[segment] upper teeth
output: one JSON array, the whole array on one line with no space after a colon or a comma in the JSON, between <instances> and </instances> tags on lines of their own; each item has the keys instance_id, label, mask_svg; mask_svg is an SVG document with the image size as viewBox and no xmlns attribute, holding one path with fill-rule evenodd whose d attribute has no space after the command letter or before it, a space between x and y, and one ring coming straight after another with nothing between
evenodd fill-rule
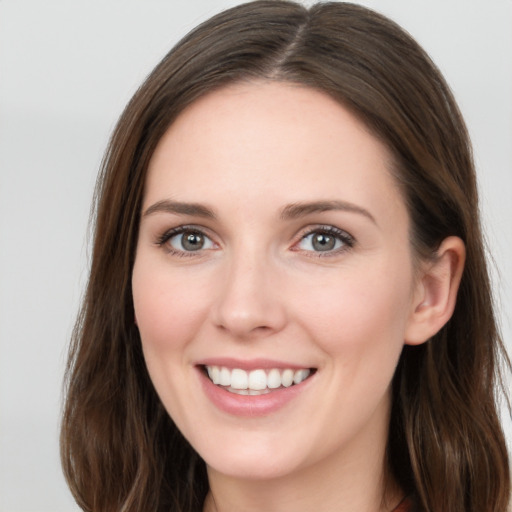
<instances>
[{"instance_id":1,"label":"upper teeth","mask_svg":"<svg viewBox=\"0 0 512 512\"><path fill-rule=\"evenodd\" d=\"M239 368L230 369L226 367L212 366L206 366L207 373L214 384L229 387L235 390L245 390L247 389L256 391L268 389L275 389L282 386L288 387L294 384L298 384L306 379L310 374L310 369L298 369L300 370L287 369L281 370L276 368L268 370L256 369L248 372Z\"/></svg>"}]
</instances>

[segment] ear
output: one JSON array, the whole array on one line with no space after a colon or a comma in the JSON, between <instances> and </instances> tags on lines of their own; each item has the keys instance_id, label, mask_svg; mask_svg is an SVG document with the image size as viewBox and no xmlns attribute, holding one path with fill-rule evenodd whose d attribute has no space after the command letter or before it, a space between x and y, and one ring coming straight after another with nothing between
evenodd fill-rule
<instances>
[{"instance_id":1,"label":"ear","mask_svg":"<svg viewBox=\"0 0 512 512\"><path fill-rule=\"evenodd\" d=\"M442 242L433 259L425 264L421 270L415 289L411 311L405 333L405 344L412 345L417 345L425 342L438 332L447 322L451 317L455 308L456 298L464 267L465 257L465 244L460 238L452 236L447 238Z\"/></svg>"}]
</instances>

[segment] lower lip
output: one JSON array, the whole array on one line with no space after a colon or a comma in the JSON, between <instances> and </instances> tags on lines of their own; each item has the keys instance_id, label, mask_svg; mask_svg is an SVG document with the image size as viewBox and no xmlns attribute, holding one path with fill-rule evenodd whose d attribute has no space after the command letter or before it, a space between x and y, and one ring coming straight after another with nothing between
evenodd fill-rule
<instances>
[{"instance_id":1,"label":"lower lip","mask_svg":"<svg viewBox=\"0 0 512 512\"><path fill-rule=\"evenodd\" d=\"M254 417L259 417L271 414L282 408L305 390L306 390L312 378L311 376L299 384L293 385L287 388L280 388L265 394L259 395L241 395L227 391L223 388L216 385L204 374L202 370L199 371L201 382L206 395L217 408L229 414L237 416Z\"/></svg>"}]
</instances>

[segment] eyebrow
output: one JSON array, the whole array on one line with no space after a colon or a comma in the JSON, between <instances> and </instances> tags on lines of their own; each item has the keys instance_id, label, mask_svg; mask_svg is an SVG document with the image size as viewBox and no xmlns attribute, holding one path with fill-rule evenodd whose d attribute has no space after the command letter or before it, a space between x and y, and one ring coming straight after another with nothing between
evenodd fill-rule
<instances>
[{"instance_id":1,"label":"eyebrow","mask_svg":"<svg viewBox=\"0 0 512 512\"><path fill-rule=\"evenodd\" d=\"M342 211L360 214L366 217L377 225L376 221L372 214L367 210L361 207L345 201L335 200L328 201L298 202L285 206L281 211L280 216L281 220L291 220L306 216L311 214L329 211ZM160 212L173 214L195 216L212 219L216 219L216 215L210 208L198 203L190 203L174 201L167 199L156 202L145 210L142 215L144 217Z\"/></svg>"},{"instance_id":2,"label":"eyebrow","mask_svg":"<svg viewBox=\"0 0 512 512\"><path fill-rule=\"evenodd\" d=\"M367 210L357 205L345 201L335 200L331 200L325 201L308 202L304 203L300 202L291 204L282 209L280 216L282 220L289 220L298 218L315 213L330 211L342 211L354 213L362 215L366 217L377 225L377 223L373 215Z\"/></svg>"},{"instance_id":3,"label":"eyebrow","mask_svg":"<svg viewBox=\"0 0 512 512\"><path fill-rule=\"evenodd\" d=\"M196 203L187 203L168 200L161 200L152 205L145 210L142 215L144 217L161 212L182 215L198 216L199 217L215 219L217 217L212 210L203 205Z\"/></svg>"}]
</instances>

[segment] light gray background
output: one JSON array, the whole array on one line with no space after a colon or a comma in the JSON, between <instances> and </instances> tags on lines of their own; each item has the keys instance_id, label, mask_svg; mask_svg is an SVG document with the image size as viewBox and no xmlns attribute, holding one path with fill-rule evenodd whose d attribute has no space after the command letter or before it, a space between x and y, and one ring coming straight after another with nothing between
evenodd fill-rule
<instances>
[{"instance_id":1,"label":"light gray background","mask_svg":"<svg viewBox=\"0 0 512 512\"><path fill-rule=\"evenodd\" d=\"M77 510L62 479L58 456L58 421L66 347L86 275L87 254L85 233L94 181L108 137L121 110L142 79L177 40L200 21L224 8L241 2L224 0L142 0L44 1L0 0L0 512L53 512ZM434 58L454 90L467 121L474 144L487 231L499 272L495 276L505 339L511 347L512 275L512 70L512 0L432 0L425 2L406 0L369 0L361 2L390 16L411 32ZM512 440L512 427L506 423L507 434Z\"/></svg>"}]
</instances>

